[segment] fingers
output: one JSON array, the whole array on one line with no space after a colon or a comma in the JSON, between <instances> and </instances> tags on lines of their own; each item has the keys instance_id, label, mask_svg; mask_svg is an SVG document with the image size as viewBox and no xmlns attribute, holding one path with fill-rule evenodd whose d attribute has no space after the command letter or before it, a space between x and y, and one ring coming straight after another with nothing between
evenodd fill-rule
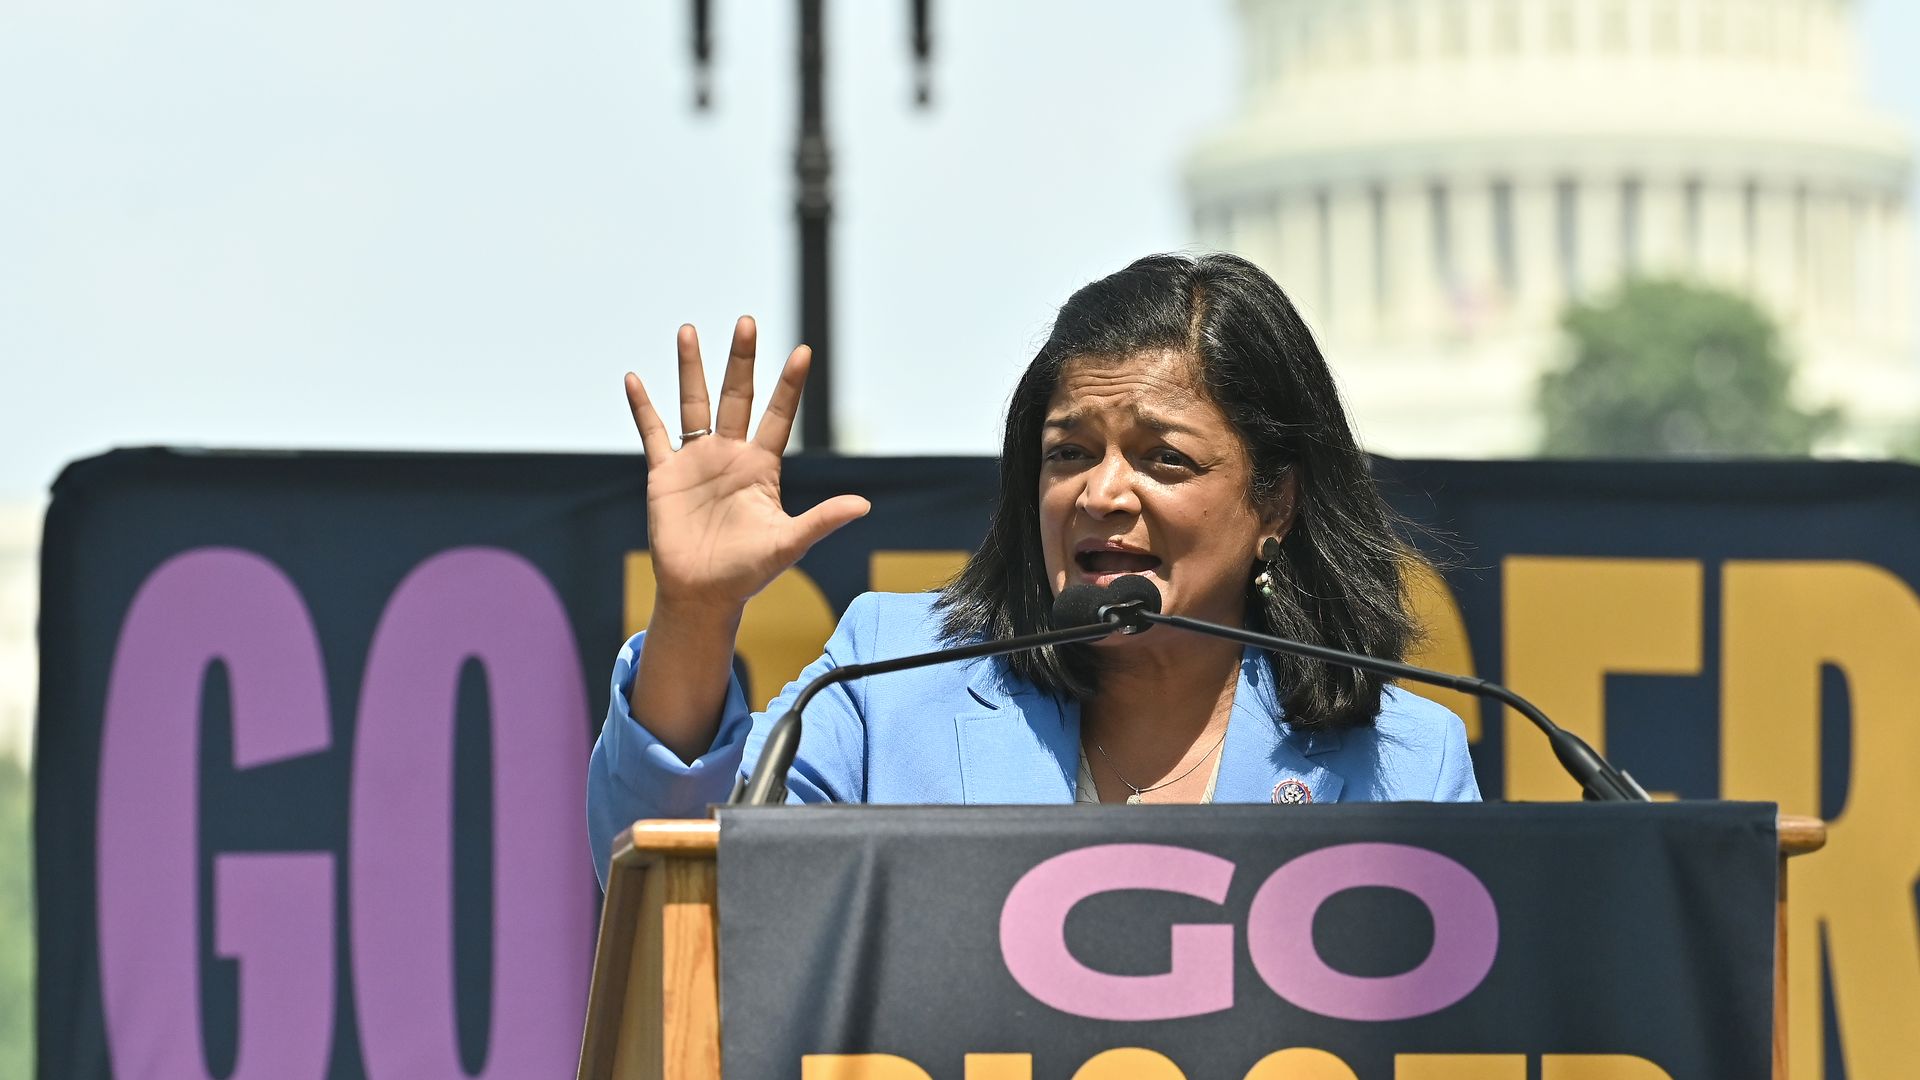
<instances>
[{"instance_id":1,"label":"fingers","mask_svg":"<svg viewBox=\"0 0 1920 1080\"><path fill-rule=\"evenodd\" d=\"M783 453L789 440L811 359L811 352L808 346L802 345L795 348L783 367L778 383L774 389L755 435L755 444L776 455Z\"/></svg>"},{"instance_id":2,"label":"fingers","mask_svg":"<svg viewBox=\"0 0 1920 1080\"><path fill-rule=\"evenodd\" d=\"M721 394L713 426L717 434L723 437L745 439L750 421L753 390L753 370L757 339L757 331L754 319L743 315L737 320L721 389Z\"/></svg>"},{"instance_id":3,"label":"fingers","mask_svg":"<svg viewBox=\"0 0 1920 1080\"><path fill-rule=\"evenodd\" d=\"M801 548L792 557L797 558L830 533L867 514L871 508L870 503L863 497L851 495L840 495L825 501L793 519Z\"/></svg>"},{"instance_id":4,"label":"fingers","mask_svg":"<svg viewBox=\"0 0 1920 1080\"><path fill-rule=\"evenodd\" d=\"M652 405L641 381L636 374L630 372L625 375L625 391L633 418L642 440L644 452L650 464L664 459L673 452L668 431Z\"/></svg>"},{"instance_id":5,"label":"fingers","mask_svg":"<svg viewBox=\"0 0 1920 1080\"><path fill-rule=\"evenodd\" d=\"M702 430L710 427L710 409L705 376L695 329L691 324L684 324L679 329L676 340L679 363L679 382L681 431L686 432Z\"/></svg>"}]
</instances>

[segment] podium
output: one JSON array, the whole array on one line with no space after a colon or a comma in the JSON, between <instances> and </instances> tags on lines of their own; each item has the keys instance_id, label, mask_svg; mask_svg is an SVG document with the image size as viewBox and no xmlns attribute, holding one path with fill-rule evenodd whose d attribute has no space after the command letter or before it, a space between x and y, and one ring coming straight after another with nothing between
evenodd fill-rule
<instances>
[{"instance_id":1,"label":"podium","mask_svg":"<svg viewBox=\"0 0 1920 1080\"><path fill-rule=\"evenodd\" d=\"M715 1080L721 1075L718 855L721 826L713 820L650 820L635 823L615 842L600 925L578 1075L583 1080L643 1078L650 1080ZM1825 824L1817 819L1781 815L1777 820L1778 856L1781 862L1774 912L1774 960L1772 1002L1772 1075L1777 1080L1786 1076L1786 858L1818 850L1826 842Z\"/></svg>"}]
</instances>

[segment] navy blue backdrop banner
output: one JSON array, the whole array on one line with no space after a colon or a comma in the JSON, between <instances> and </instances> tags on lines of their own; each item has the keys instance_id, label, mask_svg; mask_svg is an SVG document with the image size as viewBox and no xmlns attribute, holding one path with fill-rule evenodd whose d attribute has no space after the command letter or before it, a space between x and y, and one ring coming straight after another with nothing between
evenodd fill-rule
<instances>
[{"instance_id":1,"label":"navy blue backdrop banner","mask_svg":"<svg viewBox=\"0 0 1920 1080\"><path fill-rule=\"evenodd\" d=\"M1076 1077L1086 1080L1474 1077L1478 1080L1572 1077L1600 1080L1753 1080L1770 1075L1777 851L1772 804L1706 802L1669 805L1252 805L1196 807L778 808L722 811L719 858L723 1071L730 1080Z\"/></svg>"},{"instance_id":2,"label":"navy blue backdrop banner","mask_svg":"<svg viewBox=\"0 0 1920 1080\"><path fill-rule=\"evenodd\" d=\"M569 1074L578 1050L598 898L584 834L583 779L615 650L651 612L642 461L636 456L217 453L157 449L117 452L71 465L55 487L43 548L36 828L41 1077L525 1077ZM1411 583L1428 633L1417 660L1510 683L1666 796L1767 801L1833 822L1829 847L1792 865L1792 1061L1795 1077L1901 1076L1920 1003L1914 883L1920 867L1920 732L1910 704L1920 697L1920 468L1879 464L1381 463L1382 485L1440 571L1414 571ZM994 462L978 459L834 459L790 459L784 489L793 509L849 490L872 498L874 513L824 541L748 607L738 662L758 703L819 652L839 611L860 591L925 589L949 576L982 535L998 483ZM1438 692L1467 722L1481 790L1491 798L1568 799L1574 792L1525 722Z\"/></svg>"}]
</instances>

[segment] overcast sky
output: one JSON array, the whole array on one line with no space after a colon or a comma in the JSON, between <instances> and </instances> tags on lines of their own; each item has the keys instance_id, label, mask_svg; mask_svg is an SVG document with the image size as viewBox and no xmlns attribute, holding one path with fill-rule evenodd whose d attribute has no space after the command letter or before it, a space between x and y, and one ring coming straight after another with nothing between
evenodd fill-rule
<instances>
[{"instance_id":1,"label":"overcast sky","mask_svg":"<svg viewBox=\"0 0 1920 1080\"><path fill-rule=\"evenodd\" d=\"M618 384L625 369L669 387L674 327L693 320L717 354L736 313L755 313L771 353L796 339L790 173L792 3L717 0L715 111L694 115L686 0L597 0L464 4L433 0L299 0L241 5L219 0L0 0L0 500L35 498L66 461L117 445L637 450ZM912 108L905 0L838 0L830 5L831 115L839 178L836 305L842 433L856 449L878 453L993 452L1004 395L1070 289L1141 254L1191 241L1176 170L1193 138L1229 113L1235 76L1228 0L936 0L935 107ZM1920 3L1866 0L1861 5L1872 98L1920 132Z\"/></svg>"}]
</instances>

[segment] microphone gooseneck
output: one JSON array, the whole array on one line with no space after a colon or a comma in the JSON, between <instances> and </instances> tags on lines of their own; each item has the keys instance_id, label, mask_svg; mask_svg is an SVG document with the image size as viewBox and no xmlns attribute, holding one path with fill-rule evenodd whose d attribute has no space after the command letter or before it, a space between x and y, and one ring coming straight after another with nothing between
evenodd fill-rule
<instances>
[{"instance_id":1,"label":"microphone gooseneck","mask_svg":"<svg viewBox=\"0 0 1920 1080\"><path fill-rule=\"evenodd\" d=\"M1495 700L1522 714L1544 733L1558 761L1592 800L1648 802L1653 800L1630 775L1614 766L1577 735L1554 724L1541 710L1512 690L1488 680L1452 674L1179 616L1161 614L1159 589L1149 580L1136 574L1118 578L1111 587L1115 597L1124 593L1133 602L1112 602L1099 609L1103 618L1115 618L1124 633L1137 633L1157 624L1380 674L1448 688Z\"/></svg>"},{"instance_id":2,"label":"microphone gooseneck","mask_svg":"<svg viewBox=\"0 0 1920 1080\"><path fill-rule=\"evenodd\" d=\"M1041 647L1093 641L1126 629L1104 614L1105 606L1112 606L1112 595L1097 586L1082 584L1066 588L1054 599L1049 620L1054 629L1034 634L860 664L841 665L815 678L802 689L791 706L770 729L759 758L744 787L738 789L728 805L767 805L784 803L786 796L785 778L797 754L804 708L819 692L832 685L858 678L947 662L980 658Z\"/></svg>"}]
</instances>

